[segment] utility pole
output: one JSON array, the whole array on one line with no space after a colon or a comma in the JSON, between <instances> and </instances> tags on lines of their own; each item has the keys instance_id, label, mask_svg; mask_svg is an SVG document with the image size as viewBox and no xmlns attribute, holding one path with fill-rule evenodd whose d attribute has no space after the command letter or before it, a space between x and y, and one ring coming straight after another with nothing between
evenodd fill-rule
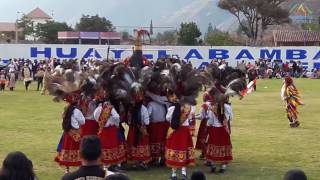
<instances>
[{"instance_id":1,"label":"utility pole","mask_svg":"<svg viewBox=\"0 0 320 180\"><path fill-rule=\"evenodd\" d=\"M17 11L17 16L15 26L15 43L18 44L18 31L19 29L18 24L19 14L22 12Z\"/></svg>"}]
</instances>

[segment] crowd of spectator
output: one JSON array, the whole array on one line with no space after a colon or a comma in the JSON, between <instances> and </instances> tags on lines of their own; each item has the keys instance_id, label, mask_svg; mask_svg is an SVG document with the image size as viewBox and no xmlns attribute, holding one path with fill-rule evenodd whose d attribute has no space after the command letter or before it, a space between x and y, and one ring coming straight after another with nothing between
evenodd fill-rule
<instances>
[{"instance_id":1,"label":"crowd of spectator","mask_svg":"<svg viewBox=\"0 0 320 180\"><path fill-rule=\"evenodd\" d=\"M67 59L62 60L53 58L51 59L41 60L17 59L10 59L8 65L0 68L0 91L3 91L7 86L9 90L13 91L15 87L15 82L18 80L22 80L25 86L25 90L28 91L29 90L29 86L34 80L37 84L37 91L41 90L41 94L45 94L45 86L46 76L48 76L59 66L64 69L68 64L68 62L73 61L79 62L79 68L83 71L98 70L101 61L91 59L87 60ZM292 77L299 78L309 78L316 79L320 78L320 69L316 69L309 70L302 65L304 64L300 61L289 61L284 63L280 60L276 60L272 61L269 59L260 59L254 62L237 61L237 68L248 74L249 81L256 78L263 79L274 79L272 78L280 79L288 75ZM228 66L228 62L224 60L212 60L211 63L214 63L220 66ZM182 60L182 63L187 63L191 64L191 62ZM150 66L154 63L150 61ZM114 61L113 59L108 61Z\"/></svg>"},{"instance_id":2,"label":"crowd of spectator","mask_svg":"<svg viewBox=\"0 0 320 180\"><path fill-rule=\"evenodd\" d=\"M270 59L260 59L252 63L250 62L246 63L243 61L237 64L237 68L242 70L245 71L254 71L254 72L259 79L270 79L275 78L280 79L288 75L295 78L309 78L316 79L320 78L320 69L313 69L310 71L305 67L304 67L302 62L300 61L290 61L284 62L284 63L280 60L271 61Z\"/></svg>"}]
</instances>

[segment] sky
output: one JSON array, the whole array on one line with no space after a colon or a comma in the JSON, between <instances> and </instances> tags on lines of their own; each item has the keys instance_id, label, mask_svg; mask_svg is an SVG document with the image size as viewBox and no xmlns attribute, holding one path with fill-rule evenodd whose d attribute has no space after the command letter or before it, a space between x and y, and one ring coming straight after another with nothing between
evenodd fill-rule
<instances>
[{"instance_id":1,"label":"sky","mask_svg":"<svg viewBox=\"0 0 320 180\"><path fill-rule=\"evenodd\" d=\"M116 26L149 26L152 18L154 26L164 26L163 20L167 18L176 11L195 1L204 1L202 0L0 0L0 22L14 22L17 18L23 15L16 12L21 12L26 14L35 8L39 7L51 16L53 15L54 20L62 22L66 22L70 25L74 26L79 20L82 14L86 14L93 15L98 14L107 18ZM116 28L119 30L122 28Z\"/></svg>"}]
</instances>

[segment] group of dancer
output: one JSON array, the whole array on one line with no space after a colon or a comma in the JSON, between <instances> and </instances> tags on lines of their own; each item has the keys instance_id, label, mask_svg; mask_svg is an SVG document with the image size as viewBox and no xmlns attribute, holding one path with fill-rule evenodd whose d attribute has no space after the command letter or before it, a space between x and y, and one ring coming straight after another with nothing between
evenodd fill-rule
<instances>
[{"instance_id":1,"label":"group of dancer","mask_svg":"<svg viewBox=\"0 0 320 180\"><path fill-rule=\"evenodd\" d=\"M219 169L220 174L224 172L228 163L232 161L232 148L230 136L231 131L230 122L232 118L232 109L228 99L235 95L243 96L247 87L244 73L231 67L212 65L207 68L205 72L196 70L189 64L184 64L176 59L160 59L152 66L147 64L142 55L142 50L137 48L132 57L123 63L102 63L98 73L82 73L77 70L77 65L71 62L69 67L54 75L49 79L48 86L49 93L54 96L54 101L65 100L68 104L63 113L62 122L63 133L58 148L58 153L55 160L60 165L65 166L68 173L70 166L80 166L79 147L81 138L88 135L96 135L100 138L102 145L102 154L101 161L106 169L117 170L125 163L147 170L149 165L166 165L172 169L171 179L177 179L177 170L181 169L182 179L187 179L187 166L195 164L195 153L192 135L196 118L202 120L196 145L196 149L201 150L202 154L210 164L212 173ZM200 115L196 114L197 97L203 85L211 86L204 96L205 96ZM125 133L126 124L130 128Z\"/></svg>"},{"instance_id":2,"label":"group of dancer","mask_svg":"<svg viewBox=\"0 0 320 180\"><path fill-rule=\"evenodd\" d=\"M137 45L132 57L123 62L112 63L104 62L99 68L99 72L91 73L79 72L76 64L70 62L69 66L52 76L48 82L48 90L51 95L55 96L54 101L65 100L68 104L63 112L62 123L63 133L58 148L58 153L55 159L59 164L66 167L66 172L69 172L69 166L80 166L79 149L81 138L88 135L97 135L100 139L102 146L102 154L101 161L105 168L114 171L120 170L123 164L131 164L146 170L149 165L166 165L172 169L171 179L177 179L177 170L181 169L181 179L187 179L187 166L195 164L195 149L201 150L201 157L206 159L213 173L217 171L224 174L228 163L232 162L231 125L233 114L229 98L238 95L241 99L248 91L245 72L223 65L210 64L205 71L199 71L194 69L191 64L184 64L176 59L160 59L151 66L142 55L141 45ZM289 81L283 91L284 99L291 101L288 107L300 102L292 97L292 93L298 93ZM204 93L200 114L196 114L197 97L203 85L210 86L209 90ZM195 119L201 119L201 124L199 129L195 147L191 136L195 129ZM294 126L298 126L295 108L289 108L288 115ZM123 127L129 126L128 132Z\"/></svg>"}]
</instances>

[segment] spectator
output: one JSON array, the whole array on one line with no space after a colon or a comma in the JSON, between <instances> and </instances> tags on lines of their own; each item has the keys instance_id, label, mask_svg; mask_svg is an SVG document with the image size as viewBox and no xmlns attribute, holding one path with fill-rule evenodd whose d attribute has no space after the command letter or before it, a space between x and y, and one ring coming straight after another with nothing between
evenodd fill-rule
<instances>
[{"instance_id":1,"label":"spectator","mask_svg":"<svg viewBox=\"0 0 320 180\"><path fill-rule=\"evenodd\" d=\"M24 66L22 70L22 75L24 79L25 90L28 91L28 88L31 83L33 79L32 76L32 72L30 68L29 69L28 64L24 64Z\"/></svg>"},{"instance_id":2,"label":"spectator","mask_svg":"<svg viewBox=\"0 0 320 180\"><path fill-rule=\"evenodd\" d=\"M126 176L122 174L115 174L108 176L104 179L107 180L128 180L130 179Z\"/></svg>"},{"instance_id":3,"label":"spectator","mask_svg":"<svg viewBox=\"0 0 320 180\"><path fill-rule=\"evenodd\" d=\"M43 68L39 68L39 69L36 74L35 77L36 75L37 81L37 91L41 90L40 89L40 86L42 90L43 86L43 80L45 72Z\"/></svg>"},{"instance_id":4,"label":"spectator","mask_svg":"<svg viewBox=\"0 0 320 180\"><path fill-rule=\"evenodd\" d=\"M291 170L287 172L284 177L284 180L307 180L307 176L305 174L302 170Z\"/></svg>"},{"instance_id":5,"label":"spectator","mask_svg":"<svg viewBox=\"0 0 320 180\"><path fill-rule=\"evenodd\" d=\"M5 90L6 80L5 74L5 70L1 70L0 73L0 91L4 91Z\"/></svg>"},{"instance_id":6,"label":"spectator","mask_svg":"<svg viewBox=\"0 0 320 180\"><path fill-rule=\"evenodd\" d=\"M44 95L45 94L48 87L48 83L50 76L51 78L51 72L52 74L51 69L51 67L46 65L45 67L44 65L45 70L43 78L43 83L42 81L43 86L41 90L41 95Z\"/></svg>"},{"instance_id":7,"label":"spectator","mask_svg":"<svg viewBox=\"0 0 320 180\"><path fill-rule=\"evenodd\" d=\"M206 180L206 178L205 174L201 171L197 171L193 172L191 176L191 180Z\"/></svg>"},{"instance_id":8,"label":"spectator","mask_svg":"<svg viewBox=\"0 0 320 180\"><path fill-rule=\"evenodd\" d=\"M72 173L65 174L62 178L62 180L73 180L82 178L87 179L100 179L102 180L105 176L105 172L101 166L100 159L100 158L102 154L101 149L101 144L99 138L96 136L86 136L82 139L80 147L80 155L82 163L82 166L76 171Z\"/></svg>"},{"instance_id":9,"label":"spectator","mask_svg":"<svg viewBox=\"0 0 320 180\"><path fill-rule=\"evenodd\" d=\"M9 153L3 162L2 169L1 167L0 174L0 180L35 180L36 178L35 174L33 170L33 165L31 161L26 157L26 155L21 152L11 152L13 153Z\"/></svg>"},{"instance_id":10,"label":"spectator","mask_svg":"<svg viewBox=\"0 0 320 180\"><path fill-rule=\"evenodd\" d=\"M16 70L15 66L16 67L13 62L12 60L11 62L8 66L9 70L9 74L8 81L9 79L8 88L11 90L9 91L13 91L15 87L16 79Z\"/></svg>"}]
</instances>

